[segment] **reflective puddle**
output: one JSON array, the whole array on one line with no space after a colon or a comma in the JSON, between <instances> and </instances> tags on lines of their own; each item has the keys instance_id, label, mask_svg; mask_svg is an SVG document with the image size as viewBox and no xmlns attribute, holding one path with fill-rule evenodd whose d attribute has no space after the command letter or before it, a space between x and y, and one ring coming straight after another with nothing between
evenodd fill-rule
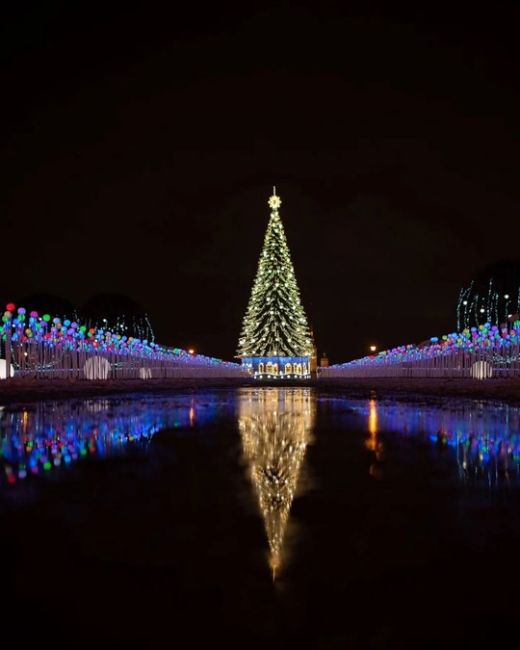
<instances>
[{"instance_id":1,"label":"reflective puddle","mask_svg":"<svg viewBox=\"0 0 520 650\"><path fill-rule=\"evenodd\" d=\"M442 647L446 634L460 641L471 637L458 616L477 616L482 589L496 594L486 605L487 619L474 641L513 627L515 597L511 591L520 574L514 561L519 542L520 407L461 399L440 403L361 399L304 388L254 388L47 402L4 407L0 412L0 551L9 558L7 574L10 607L6 614L20 625L29 606L39 626L46 624L59 600L65 628L70 629L77 607L113 611L113 616L93 618L91 638L157 639L175 621L177 639L205 638L206 628L192 624L202 613L217 636L254 630L259 641L308 642L324 646L415 647L434 637ZM427 629L428 613L441 599L444 604L442 621L433 629ZM384 604L376 620L365 603L375 595ZM139 616L130 617L131 603L139 602Z\"/></svg>"}]
</instances>

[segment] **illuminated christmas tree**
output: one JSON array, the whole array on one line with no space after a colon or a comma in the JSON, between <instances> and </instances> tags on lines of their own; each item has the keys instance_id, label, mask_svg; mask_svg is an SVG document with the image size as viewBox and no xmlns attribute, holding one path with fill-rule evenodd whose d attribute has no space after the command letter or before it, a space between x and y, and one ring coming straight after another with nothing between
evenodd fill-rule
<instances>
[{"instance_id":1,"label":"illuminated christmas tree","mask_svg":"<svg viewBox=\"0 0 520 650\"><path fill-rule=\"evenodd\" d=\"M275 578L282 565L282 547L288 522L290 509L296 493L302 464L314 422L314 405L309 389L282 390L274 388L251 393L248 399L240 399L239 426L245 458L249 466L250 476L256 492L269 544L269 564Z\"/></svg>"},{"instance_id":2,"label":"illuminated christmas tree","mask_svg":"<svg viewBox=\"0 0 520 650\"><path fill-rule=\"evenodd\" d=\"M313 341L302 304L279 210L281 203L280 197L276 195L276 188L273 188L273 193L268 202L271 212L256 276L240 336L237 355L255 377L309 377L310 369L309 363L313 350Z\"/></svg>"}]
</instances>

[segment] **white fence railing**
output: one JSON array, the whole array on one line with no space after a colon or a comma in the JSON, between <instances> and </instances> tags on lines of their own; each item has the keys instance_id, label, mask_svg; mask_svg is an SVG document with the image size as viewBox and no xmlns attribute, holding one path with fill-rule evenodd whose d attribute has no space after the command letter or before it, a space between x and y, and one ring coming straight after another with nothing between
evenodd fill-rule
<instances>
[{"instance_id":1,"label":"white fence railing","mask_svg":"<svg viewBox=\"0 0 520 650\"><path fill-rule=\"evenodd\" d=\"M475 351L459 350L453 350L427 359L421 358L398 362L379 358L370 362L352 362L347 364L331 366L320 370L320 377L324 379L375 377L422 378L474 378L479 379L520 377L520 345L511 345L507 347L498 347Z\"/></svg>"},{"instance_id":2,"label":"white fence railing","mask_svg":"<svg viewBox=\"0 0 520 650\"><path fill-rule=\"evenodd\" d=\"M4 380L8 374L18 380L53 380L62 379L73 380L88 379L93 380L144 379L205 378L215 378L246 377L247 373L240 365L212 359L202 355L170 354L163 348L159 353L137 353L129 349L119 351L95 350L90 346L61 346L41 341L12 342L8 339L0 342L0 377Z\"/></svg>"}]
</instances>

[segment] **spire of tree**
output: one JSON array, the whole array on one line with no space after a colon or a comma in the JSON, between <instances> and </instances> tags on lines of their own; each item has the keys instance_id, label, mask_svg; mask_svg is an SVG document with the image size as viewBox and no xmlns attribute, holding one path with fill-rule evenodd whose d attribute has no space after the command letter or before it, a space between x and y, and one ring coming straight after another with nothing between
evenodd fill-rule
<instances>
[{"instance_id":1,"label":"spire of tree","mask_svg":"<svg viewBox=\"0 0 520 650\"><path fill-rule=\"evenodd\" d=\"M238 353L239 357L258 356L310 356L312 352L312 341L305 313L302 305L291 258L279 212L282 200L276 194L276 188L273 188L273 193L268 202L271 212L256 276L239 340Z\"/></svg>"}]
</instances>

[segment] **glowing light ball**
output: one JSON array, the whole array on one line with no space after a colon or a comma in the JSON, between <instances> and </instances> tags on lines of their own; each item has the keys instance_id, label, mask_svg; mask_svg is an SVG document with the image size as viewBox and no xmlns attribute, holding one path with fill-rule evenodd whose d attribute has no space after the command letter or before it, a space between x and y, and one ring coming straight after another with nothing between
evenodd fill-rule
<instances>
[{"instance_id":1,"label":"glowing light ball","mask_svg":"<svg viewBox=\"0 0 520 650\"><path fill-rule=\"evenodd\" d=\"M49 314L45 314L43 315L43 319L45 322L49 322L51 319L51 318Z\"/></svg>"},{"instance_id":2,"label":"glowing light ball","mask_svg":"<svg viewBox=\"0 0 520 650\"><path fill-rule=\"evenodd\" d=\"M0 359L0 380L6 379L7 377L7 364L5 359ZM13 377L14 375L14 368L12 364L10 364L9 377Z\"/></svg>"},{"instance_id":3,"label":"glowing light ball","mask_svg":"<svg viewBox=\"0 0 520 650\"><path fill-rule=\"evenodd\" d=\"M109 375L111 367L109 361L103 357L91 357L86 360L83 370L86 379L93 380L106 380Z\"/></svg>"},{"instance_id":4,"label":"glowing light ball","mask_svg":"<svg viewBox=\"0 0 520 650\"><path fill-rule=\"evenodd\" d=\"M16 308L16 305L13 303L8 303L6 306L7 311L12 312L14 312Z\"/></svg>"},{"instance_id":5,"label":"glowing light ball","mask_svg":"<svg viewBox=\"0 0 520 650\"><path fill-rule=\"evenodd\" d=\"M472 364L471 370L471 374L472 378L482 380L487 379L492 377L493 371L491 364L485 361L478 361Z\"/></svg>"}]
</instances>

